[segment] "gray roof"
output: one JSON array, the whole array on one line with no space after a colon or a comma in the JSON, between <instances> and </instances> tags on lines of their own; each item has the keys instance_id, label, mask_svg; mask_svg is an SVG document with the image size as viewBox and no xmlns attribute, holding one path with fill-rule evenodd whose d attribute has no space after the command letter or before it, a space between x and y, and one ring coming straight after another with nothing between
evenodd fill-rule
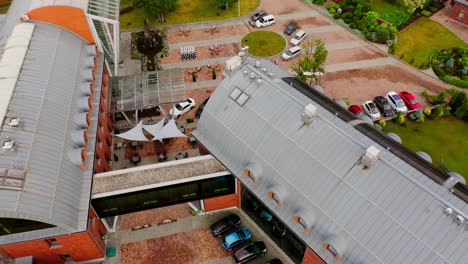
<instances>
[{"instance_id":1,"label":"gray roof","mask_svg":"<svg viewBox=\"0 0 468 264\"><path fill-rule=\"evenodd\" d=\"M229 170L293 230L305 242L327 262L335 263L332 255L321 246L326 241L339 241L336 249L343 252L339 263L353 263L359 261L366 263L465 263L468 258L468 227L466 223L458 224L455 219L456 214L468 216L468 204L446 188L420 171L425 171L429 174L437 174L431 165L414 154L411 161L402 158L394 153L405 153L403 148L396 145L389 150L373 139L375 135L385 136L367 124L362 124L338 106L332 107L311 98L282 79L289 75L268 61L262 61L258 69L251 63L242 65L239 70L225 73L225 78L212 95L204 110L194 136ZM293 217L297 211L305 211L312 216L313 227L310 233L305 232L301 226L294 222ZM371 145L381 151L375 164L365 168L361 159ZM309 103L317 107L316 116L307 126L300 117ZM272 190L283 190L278 193L283 205L279 208L267 194ZM257 180L255 185L245 174L246 168L251 168ZM232 92L238 88L244 95L245 103ZM372 133L366 135L360 127L371 129ZM447 207L453 208L453 214L444 213ZM315 91L317 98L326 98ZM392 145L397 143L387 138Z\"/></svg>"},{"instance_id":2,"label":"gray roof","mask_svg":"<svg viewBox=\"0 0 468 264\"><path fill-rule=\"evenodd\" d=\"M20 17L28 12L32 0L23 0L19 1L13 1L11 4L1 27L0 34L0 59L4 51L4 46L6 43L14 28L19 22Z\"/></svg>"},{"instance_id":3,"label":"gray roof","mask_svg":"<svg viewBox=\"0 0 468 264\"><path fill-rule=\"evenodd\" d=\"M72 140L72 132L77 131L75 118L78 113L77 102L80 97L83 80L83 60L89 56L89 45L76 35L59 27L45 23L36 22L36 27L17 83L1 128L0 137L1 142L8 138L16 142L17 146L14 150L0 153L0 168L23 170L27 172L24 187L19 190L10 190L0 189L0 217L20 218L44 222L57 226L68 233L85 230L87 226L93 162L98 111L94 110L91 116L91 125L88 132L89 137L85 170L74 164L71 154L76 148ZM95 89L96 94L100 95L101 75L104 55L100 54L98 65ZM0 243L17 241L19 237L26 237L27 233L0 237ZM20 128L11 128L6 121L18 116L21 120ZM99 96L94 96L93 103L98 110Z\"/></svg>"}]
</instances>

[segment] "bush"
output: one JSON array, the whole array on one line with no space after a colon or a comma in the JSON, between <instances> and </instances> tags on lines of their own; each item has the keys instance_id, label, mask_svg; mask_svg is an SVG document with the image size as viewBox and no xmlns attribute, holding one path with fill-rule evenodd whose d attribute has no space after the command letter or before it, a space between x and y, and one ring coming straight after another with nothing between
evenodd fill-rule
<instances>
[{"instance_id":1,"label":"bush","mask_svg":"<svg viewBox=\"0 0 468 264\"><path fill-rule=\"evenodd\" d=\"M376 123L374 123L374 126L377 130L382 131L383 129L381 125Z\"/></svg>"},{"instance_id":2,"label":"bush","mask_svg":"<svg viewBox=\"0 0 468 264\"><path fill-rule=\"evenodd\" d=\"M353 23L352 23L349 25L351 29L356 29L356 25Z\"/></svg>"},{"instance_id":3,"label":"bush","mask_svg":"<svg viewBox=\"0 0 468 264\"><path fill-rule=\"evenodd\" d=\"M422 123L425 121L425 115L421 115L419 119L415 120L417 121L415 122Z\"/></svg>"},{"instance_id":4,"label":"bush","mask_svg":"<svg viewBox=\"0 0 468 264\"><path fill-rule=\"evenodd\" d=\"M426 116L430 116L432 112L432 109L430 108L425 108L423 111L423 112Z\"/></svg>"},{"instance_id":5,"label":"bush","mask_svg":"<svg viewBox=\"0 0 468 264\"><path fill-rule=\"evenodd\" d=\"M419 119L424 116L423 112L420 110L416 110L418 111L412 112L409 116L409 118L414 121L418 120Z\"/></svg>"},{"instance_id":6,"label":"bush","mask_svg":"<svg viewBox=\"0 0 468 264\"><path fill-rule=\"evenodd\" d=\"M390 31L388 29L384 28L380 28L376 30L377 36L377 40L382 43L386 43L387 39L388 41L390 37Z\"/></svg>"},{"instance_id":7,"label":"bush","mask_svg":"<svg viewBox=\"0 0 468 264\"><path fill-rule=\"evenodd\" d=\"M434 6L430 7L429 9L432 13L436 13L434 12L438 11L438 8Z\"/></svg>"},{"instance_id":8,"label":"bush","mask_svg":"<svg viewBox=\"0 0 468 264\"><path fill-rule=\"evenodd\" d=\"M353 20L349 18L346 18L342 20L347 24L350 24L354 21Z\"/></svg>"},{"instance_id":9,"label":"bush","mask_svg":"<svg viewBox=\"0 0 468 264\"><path fill-rule=\"evenodd\" d=\"M401 126L405 126L407 124L405 116L402 112L398 112L397 115L394 120L395 120L396 123Z\"/></svg>"},{"instance_id":10,"label":"bush","mask_svg":"<svg viewBox=\"0 0 468 264\"><path fill-rule=\"evenodd\" d=\"M328 10L333 9L335 9L335 11L340 7L339 4L335 3L332 3L328 5L327 8Z\"/></svg>"},{"instance_id":11,"label":"bush","mask_svg":"<svg viewBox=\"0 0 468 264\"><path fill-rule=\"evenodd\" d=\"M336 19L340 19L341 17L341 15L337 13L333 15L333 18Z\"/></svg>"},{"instance_id":12,"label":"bush","mask_svg":"<svg viewBox=\"0 0 468 264\"><path fill-rule=\"evenodd\" d=\"M410 64L413 64L415 59L414 57L410 60Z\"/></svg>"},{"instance_id":13,"label":"bush","mask_svg":"<svg viewBox=\"0 0 468 264\"><path fill-rule=\"evenodd\" d=\"M325 0L316 0L315 3L316 5L320 5L320 6L324 4L325 2Z\"/></svg>"},{"instance_id":14,"label":"bush","mask_svg":"<svg viewBox=\"0 0 468 264\"><path fill-rule=\"evenodd\" d=\"M447 107L443 107L443 112L442 116L446 117L447 116L451 115L451 110L453 109L449 106L445 106Z\"/></svg>"},{"instance_id":15,"label":"bush","mask_svg":"<svg viewBox=\"0 0 468 264\"><path fill-rule=\"evenodd\" d=\"M329 13L333 15L334 15L336 14L336 10L332 8L328 10Z\"/></svg>"},{"instance_id":16,"label":"bush","mask_svg":"<svg viewBox=\"0 0 468 264\"><path fill-rule=\"evenodd\" d=\"M424 10L423 11L422 10L420 14L424 16L429 17L432 13L430 11Z\"/></svg>"},{"instance_id":17,"label":"bush","mask_svg":"<svg viewBox=\"0 0 468 264\"><path fill-rule=\"evenodd\" d=\"M444 76L440 77L439 75L439 79L440 79L445 82L453 85L459 87L464 88L468 88L468 80L464 80L459 78L455 76Z\"/></svg>"},{"instance_id":18,"label":"bush","mask_svg":"<svg viewBox=\"0 0 468 264\"><path fill-rule=\"evenodd\" d=\"M442 106L436 106L433 110L431 116L431 118L438 118L443 116L444 112L444 110Z\"/></svg>"},{"instance_id":19,"label":"bush","mask_svg":"<svg viewBox=\"0 0 468 264\"><path fill-rule=\"evenodd\" d=\"M382 128L385 128L387 126L387 122L384 120L379 120L378 123Z\"/></svg>"},{"instance_id":20,"label":"bush","mask_svg":"<svg viewBox=\"0 0 468 264\"><path fill-rule=\"evenodd\" d=\"M422 96L425 97L428 102L433 105L441 104L446 102L446 93L447 92L443 91L438 95L429 95L426 90L423 90L422 92Z\"/></svg>"}]
</instances>

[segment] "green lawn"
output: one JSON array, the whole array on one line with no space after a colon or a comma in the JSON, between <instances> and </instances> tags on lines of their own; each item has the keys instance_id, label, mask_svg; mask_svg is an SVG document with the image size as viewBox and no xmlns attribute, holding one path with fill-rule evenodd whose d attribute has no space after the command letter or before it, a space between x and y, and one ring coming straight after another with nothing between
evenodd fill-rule
<instances>
[{"instance_id":1,"label":"green lawn","mask_svg":"<svg viewBox=\"0 0 468 264\"><path fill-rule=\"evenodd\" d=\"M238 17L238 7L237 2L230 6L229 5L229 10L224 10L218 9L214 0L179 0L176 10L165 15L167 22L165 23L158 23L156 18L148 18L151 26L160 25L179 24L215 20L219 20ZM128 13L120 15L120 28L123 29L142 28L144 21L147 17L146 16L141 8L138 8ZM241 16L253 11L259 4L259 0L241 0ZM130 0L122 0L120 8L121 10L132 5Z\"/></svg>"},{"instance_id":2,"label":"green lawn","mask_svg":"<svg viewBox=\"0 0 468 264\"><path fill-rule=\"evenodd\" d=\"M402 140L403 145L414 151L423 151L428 153L432 157L434 166L440 167L442 157L449 169L463 175L468 183L468 122L450 116L432 120L426 119L425 123L416 123L408 120L408 125L400 127L394 123L389 122L384 131L385 133L392 132L397 133Z\"/></svg>"},{"instance_id":3,"label":"green lawn","mask_svg":"<svg viewBox=\"0 0 468 264\"><path fill-rule=\"evenodd\" d=\"M286 44L286 40L280 35L274 32L268 31L257 31L247 34L242 40L242 46L249 46L248 53L255 56L264 57L269 57L277 54L284 50Z\"/></svg>"},{"instance_id":4,"label":"green lawn","mask_svg":"<svg viewBox=\"0 0 468 264\"><path fill-rule=\"evenodd\" d=\"M388 22L397 27L405 22L410 19L411 15L407 12L405 7L394 0L369 0L369 4L370 4L373 10L379 14L381 18Z\"/></svg>"},{"instance_id":5,"label":"green lawn","mask_svg":"<svg viewBox=\"0 0 468 264\"><path fill-rule=\"evenodd\" d=\"M420 19L398 34L398 40L395 47L395 54L405 61L419 68L429 68L429 63L430 57L438 51L445 48L468 46L464 41L440 24L426 18Z\"/></svg>"}]
</instances>

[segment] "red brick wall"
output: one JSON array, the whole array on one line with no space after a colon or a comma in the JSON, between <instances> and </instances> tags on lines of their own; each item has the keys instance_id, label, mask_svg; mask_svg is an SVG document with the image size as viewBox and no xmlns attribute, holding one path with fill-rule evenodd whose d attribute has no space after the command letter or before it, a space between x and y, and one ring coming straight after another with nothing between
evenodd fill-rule
<instances>
[{"instance_id":1,"label":"red brick wall","mask_svg":"<svg viewBox=\"0 0 468 264\"><path fill-rule=\"evenodd\" d=\"M94 169L95 173L105 172L110 170L108 163L112 158L110 152L111 139L110 134L112 127L107 109L108 100L107 99L108 87L110 79L110 75L107 67L104 67L101 91L101 94L97 94L94 96L100 96L100 102L101 104L99 108L96 107L96 110L99 111L99 125L98 130L97 145L95 157Z\"/></svg>"},{"instance_id":2,"label":"red brick wall","mask_svg":"<svg viewBox=\"0 0 468 264\"><path fill-rule=\"evenodd\" d=\"M232 207L239 207L239 195L237 194L229 194L231 195L227 195L213 198L205 199L204 200L205 211L208 212L227 208Z\"/></svg>"},{"instance_id":3,"label":"red brick wall","mask_svg":"<svg viewBox=\"0 0 468 264\"><path fill-rule=\"evenodd\" d=\"M103 252L105 252L105 244L103 240L102 241L102 236L106 234L108 232L107 231L104 225L97 215L92 207L90 207L89 221L88 224L88 232L96 242L98 246L102 251Z\"/></svg>"},{"instance_id":4,"label":"red brick wall","mask_svg":"<svg viewBox=\"0 0 468 264\"><path fill-rule=\"evenodd\" d=\"M64 236L56 237L55 238L62 246L61 248L51 249L49 243L44 239L6 245L0 246L7 254L14 258L28 256L34 256L34 264L64 263L64 260L58 255L62 253L67 253L76 261L82 261L96 259L104 257L104 252L100 249L91 235L87 232L83 232Z\"/></svg>"},{"instance_id":5,"label":"red brick wall","mask_svg":"<svg viewBox=\"0 0 468 264\"><path fill-rule=\"evenodd\" d=\"M455 3L451 10L450 11L450 17L451 19L464 24L467 25L468 25L468 6L466 6L458 2L455 2ZM459 14L461 10L464 10L464 16L462 19L458 18L458 14Z\"/></svg>"},{"instance_id":6,"label":"red brick wall","mask_svg":"<svg viewBox=\"0 0 468 264\"><path fill-rule=\"evenodd\" d=\"M325 262L312 250L308 247L307 248L304 255L302 263L305 264L325 264Z\"/></svg>"}]
</instances>

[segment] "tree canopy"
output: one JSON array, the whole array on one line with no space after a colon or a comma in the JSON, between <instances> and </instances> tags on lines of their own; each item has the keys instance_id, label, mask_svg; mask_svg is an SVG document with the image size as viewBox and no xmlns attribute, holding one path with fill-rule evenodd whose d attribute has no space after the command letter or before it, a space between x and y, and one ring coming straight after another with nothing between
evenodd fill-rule
<instances>
[{"instance_id":1,"label":"tree canopy","mask_svg":"<svg viewBox=\"0 0 468 264\"><path fill-rule=\"evenodd\" d=\"M410 14L414 12L417 8L422 8L427 0L402 0L403 5L405 6L407 10Z\"/></svg>"},{"instance_id":2,"label":"tree canopy","mask_svg":"<svg viewBox=\"0 0 468 264\"><path fill-rule=\"evenodd\" d=\"M165 13L175 10L178 0L132 0L133 4L136 5L140 5L148 16L157 17L159 18L160 22L164 22L165 21L164 16Z\"/></svg>"},{"instance_id":3,"label":"tree canopy","mask_svg":"<svg viewBox=\"0 0 468 264\"><path fill-rule=\"evenodd\" d=\"M324 66L328 53L324 43L321 39L318 39L314 42L316 43L308 42L303 46L303 52L298 62L292 69L296 73L296 77L305 82L309 81L310 85L314 79L316 84L320 85L320 74L304 75L304 72L319 73L324 73L325 71Z\"/></svg>"}]
</instances>

